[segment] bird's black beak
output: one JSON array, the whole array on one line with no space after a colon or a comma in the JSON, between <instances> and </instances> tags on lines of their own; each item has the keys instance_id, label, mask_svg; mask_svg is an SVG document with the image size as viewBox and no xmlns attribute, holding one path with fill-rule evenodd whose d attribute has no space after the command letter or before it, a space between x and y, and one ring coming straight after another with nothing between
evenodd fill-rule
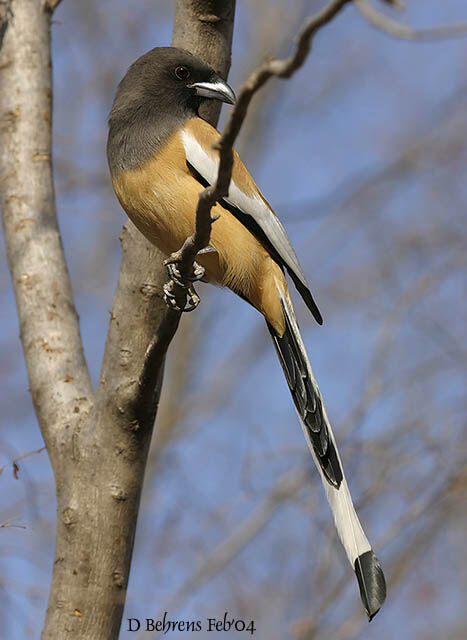
<instances>
[{"instance_id":1,"label":"bird's black beak","mask_svg":"<svg viewBox=\"0 0 467 640\"><path fill-rule=\"evenodd\" d=\"M223 80L219 76L215 75L207 82L200 82L189 85L189 88L194 89L197 95L205 98L216 99L229 104L235 104L236 98L235 94L230 86Z\"/></svg>"}]
</instances>

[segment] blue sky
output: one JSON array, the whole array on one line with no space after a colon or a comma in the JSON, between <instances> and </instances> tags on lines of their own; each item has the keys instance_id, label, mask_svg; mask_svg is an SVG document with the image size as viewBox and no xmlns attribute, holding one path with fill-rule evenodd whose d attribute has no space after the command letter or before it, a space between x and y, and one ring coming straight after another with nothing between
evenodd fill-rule
<instances>
[{"instance_id":1,"label":"blue sky","mask_svg":"<svg viewBox=\"0 0 467 640\"><path fill-rule=\"evenodd\" d=\"M335 428L354 496L363 498L375 482L375 474L387 463L387 479L378 496L363 507L362 517L373 540L379 540L459 463L465 464L463 351L467 311L461 254L465 233L466 185L466 38L423 43L396 41L368 26L351 6L317 37L307 65L287 84L276 79L255 104L237 146L265 194L286 225L325 318L325 326L318 328L298 301L297 312L315 372ZM282 473L311 465L281 371L258 314L229 292L200 286L203 305L183 321L192 358L183 371L185 401L195 406L180 423L180 436L167 446L146 481L125 616L152 617L217 544L258 507ZM105 158L106 118L117 82L132 60L150 48L170 42L171 18L169 3L106 1L84 3L84 13L76 3L62 2L53 27L55 154L58 210L88 362L95 381L98 375L119 263L119 233L125 218L109 188ZM336 556L323 583L323 593L344 576L349 580L333 611L325 611L321 627L338 637L336 623L357 611L356 585L343 555L329 530L330 519L316 474L311 474L309 484L275 513L262 530L221 573L183 601L172 617L189 618L226 610L255 615L263 637L289 637L293 623L313 612L318 600L313 581L325 548ZM0 477L2 521L14 517L25 529L1 529L0 580L3 626L10 637L38 638L45 608L54 547L54 486L45 451L21 461L18 481L7 466ZM373 624L345 638L441 638L446 625L463 618L462 590L467 586L465 555L459 563L461 521L450 514L442 529L393 592ZM43 444L31 404L4 250L0 250L0 301L2 333L0 465ZM251 1L239 1L230 80L235 89L266 55L285 55L300 18L318 3L271 1L262 15ZM412 0L405 15L412 24L425 26L467 18L463 1ZM429 514L423 514L377 550L385 568L392 571L410 535L429 529ZM275 37L256 38L269 24ZM195 404L200 397L217 409L211 411ZM229 392L222 387L224 376L233 375ZM383 390L371 397L371 384L379 383ZM363 415L354 417L366 392ZM381 346L383 363L374 363Z\"/></svg>"}]
</instances>

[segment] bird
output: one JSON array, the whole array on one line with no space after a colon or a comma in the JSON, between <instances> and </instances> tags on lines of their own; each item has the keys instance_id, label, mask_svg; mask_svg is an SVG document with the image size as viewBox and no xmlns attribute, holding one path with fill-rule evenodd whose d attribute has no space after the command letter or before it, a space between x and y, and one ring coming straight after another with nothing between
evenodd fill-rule
<instances>
[{"instance_id":1,"label":"bird","mask_svg":"<svg viewBox=\"0 0 467 640\"><path fill-rule=\"evenodd\" d=\"M285 276L286 272L316 321L322 325L322 316L312 295L303 270L282 224L235 150L232 177L227 195L214 206L212 212L215 219L208 249L196 255L198 277L208 282L227 287L256 308L264 317L294 402L296 411L332 511L337 532L357 578L362 602L370 621L378 611L386 598L386 586L383 570L363 530L354 507L331 425L300 332ZM216 181L219 163L219 152L216 148L221 133L198 115L201 104L210 99L234 105L236 96L226 81L198 56L178 47L156 47L138 58L130 67L118 86L108 120L109 129L107 155L112 184L120 204L139 231L165 255L172 256L194 232L196 208L200 192Z\"/></svg>"}]
</instances>

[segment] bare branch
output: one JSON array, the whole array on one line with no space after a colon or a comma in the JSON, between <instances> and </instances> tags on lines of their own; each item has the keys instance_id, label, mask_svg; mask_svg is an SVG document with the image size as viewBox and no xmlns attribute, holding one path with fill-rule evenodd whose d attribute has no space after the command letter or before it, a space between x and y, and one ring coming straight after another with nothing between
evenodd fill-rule
<instances>
[{"instance_id":1,"label":"bare branch","mask_svg":"<svg viewBox=\"0 0 467 640\"><path fill-rule=\"evenodd\" d=\"M424 29L417 29L393 19L381 13L370 4L368 0L354 0L354 4L367 21L377 28L394 37L411 40L430 40L441 39L464 36L467 34L467 22L460 22L449 25L442 25L435 27Z\"/></svg>"},{"instance_id":2,"label":"bare branch","mask_svg":"<svg viewBox=\"0 0 467 640\"><path fill-rule=\"evenodd\" d=\"M312 38L319 29L329 23L351 0L335 0L307 21L298 36L295 51L290 57L282 60L276 59L265 63L252 73L239 92L237 102L231 113L227 124L218 143L220 160L216 182L200 193L196 214L195 233L186 239L181 249L170 257L169 262L177 262L180 272L185 279L191 275L195 258L198 252L209 245L212 223L216 220L211 215L211 210L215 203L228 195L233 165L233 146L246 116L250 102L255 94L271 77L290 78L304 63L311 49ZM185 297L186 291L180 287L171 279L167 285L177 298Z\"/></svg>"},{"instance_id":3,"label":"bare branch","mask_svg":"<svg viewBox=\"0 0 467 640\"><path fill-rule=\"evenodd\" d=\"M47 449L43 446L35 450L29 451L23 454L22 454L9 462L1 466L0 467L0 475L2 474L4 469L8 466L12 465L12 466L17 468L17 463L22 460L34 455L38 454Z\"/></svg>"}]
</instances>

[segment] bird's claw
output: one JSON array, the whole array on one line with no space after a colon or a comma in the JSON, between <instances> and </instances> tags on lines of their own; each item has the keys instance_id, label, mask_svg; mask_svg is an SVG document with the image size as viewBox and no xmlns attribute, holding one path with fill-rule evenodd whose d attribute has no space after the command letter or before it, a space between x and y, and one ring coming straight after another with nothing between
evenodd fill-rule
<instances>
[{"instance_id":1,"label":"bird's claw","mask_svg":"<svg viewBox=\"0 0 467 640\"><path fill-rule=\"evenodd\" d=\"M193 274L191 278L188 278L193 282L198 281L202 279L205 274L205 270L203 266L196 262L195 261L193 264Z\"/></svg>"},{"instance_id":2,"label":"bird's claw","mask_svg":"<svg viewBox=\"0 0 467 640\"><path fill-rule=\"evenodd\" d=\"M174 281L179 286L183 288L188 288L189 284L200 280L205 276L205 269L199 263L195 262L193 264L193 270L191 275L187 276L182 276L178 266L178 261L169 258L164 263L167 269L170 279Z\"/></svg>"},{"instance_id":3,"label":"bird's claw","mask_svg":"<svg viewBox=\"0 0 467 640\"><path fill-rule=\"evenodd\" d=\"M163 288L164 294L164 300L168 306L174 310L182 312L190 312L194 310L200 303L200 299L193 286L189 285L186 289L187 299L184 307L180 306L177 301L177 297L173 294L172 289L170 281L169 283L164 284Z\"/></svg>"},{"instance_id":4,"label":"bird's claw","mask_svg":"<svg viewBox=\"0 0 467 640\"><path fill-rule=\"evenodd\" d=\"M200 299L193 286L193 282L200 280L204 277L205 271L202 266L194 261L192 276L183 277L175 260L173 261L169 258L165 263L170 279L163 287L164 295L164 300L169 307L180 312L191 312L199 305ZM177 286L185 290L187 298L184 307L180 306L178 301L181 297L174 294L174 287Z\"/></svg>"}]
</instances>

